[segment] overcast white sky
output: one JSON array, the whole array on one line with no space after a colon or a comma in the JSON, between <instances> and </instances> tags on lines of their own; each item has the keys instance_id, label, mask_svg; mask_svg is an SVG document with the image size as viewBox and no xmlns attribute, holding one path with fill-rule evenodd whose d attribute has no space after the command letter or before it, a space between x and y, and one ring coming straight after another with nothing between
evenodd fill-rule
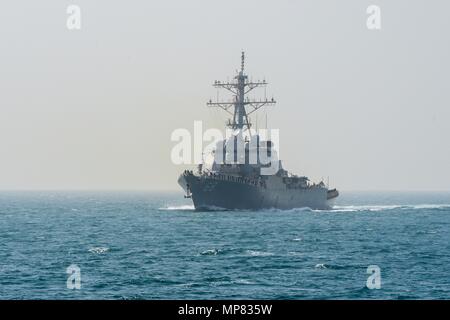
<instances>
[{"instance_id":1,"label":"overcast white sky","mask_svg":"<svg viewBox=\"0 0 450 320\"><path fill-rule=\"evenodd\" d=\"M247 52L247 72L256 79L264 77L270 83L268 93L273 94L279 103L268 111L269 127L280 128L280 155L287 170L316 179L329 176L332 185L342 190L450 190L450 66L449 19L450 5L448 1L365 0L217 1L151 1L61 0L21 1L4 2L0 11L0 189L177 189L176 176L185 168L172 165L170 133L177 128L193 129L193 120L204 120L206 126L223 128L225 114L207 109L205 102L216 94L211 85L214 80L227 80L239 66L241 49ZM81 31L69 31L66 27L66 7L71 4L79 5L82 13ZM381 31L369 31L366 26L366 8L372 4L381 6Z\"/></svg>"}]
</instances>

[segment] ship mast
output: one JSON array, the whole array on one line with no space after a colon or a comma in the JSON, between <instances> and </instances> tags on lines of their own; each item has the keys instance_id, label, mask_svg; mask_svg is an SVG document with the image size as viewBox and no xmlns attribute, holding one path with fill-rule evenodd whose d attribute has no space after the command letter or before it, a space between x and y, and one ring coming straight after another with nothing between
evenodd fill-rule
<instances>
[{"instance_id":1,"label":"ship mast","mask_svg":"<svg viewBox=\"0 0 450 320\"><path fill-rule=\"evenodd\" d=\"M244 73L245 59L245 53L242 51L241 60L241 69L235 77L234 76L235 81L229 82L225 82L215 81L213 86L219 89L223 88L229 91L233 94L233 100L235 101L229 102L222 101L212 102L211 100L206 104L210 107L218 107L229 113L233 117L228 121L227 126L233 129L242 129L246 126L249 130L251 126L248 116L262 107L266 105L273 105L277 102L273 98L269 101L266 97L262 100L249 99L246 96L249 92L258 87L265 87L267 84L266 80L253 82L248 80L248 76ZM235 110L230 111L233 107Z\"/></svg>"}]
</instances>

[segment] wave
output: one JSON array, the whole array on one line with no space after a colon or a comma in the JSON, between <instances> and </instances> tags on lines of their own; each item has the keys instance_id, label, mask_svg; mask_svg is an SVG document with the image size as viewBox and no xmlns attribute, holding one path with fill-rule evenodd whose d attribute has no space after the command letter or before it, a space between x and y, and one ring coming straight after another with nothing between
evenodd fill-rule
<instances>
[{"instance_id":1,"label":"wave","mask_svg":"<svg viewBox=\"0 0 450 320\"><path fill-rule=\"evenodd\" d=\"M436 209L440 210L450 209L450 204L428 204L406 205L397 204L399 205L342 205L344 206L336 205L328 210L318 210L307 207L294 208L290 209L276 209L278 208L265 209L262 211L277 212L283 212L287 213L292 212L328 212L332 213L341 212L353 212L368 211L372 212L394 210L420 210L429 209L431 210ZM194 205L180 205L178 206L170 206L159 208L159 210L176 211L196 211ZM252 212L254 210L242 210L238 209L232 210L214 206L209 206L199 209L205 211L235 211L239 212L244 211Z\"/></svg>"},{"instance_id":2,"label":"wave","mask_svg":"<svg viewBox=\"0 0 450 320\"><path fill-rule=\"evenodd\" d=\"M191 211L195 210L195 209L194 205L181 205L179 206L170 206L159 208L159 210L177 211Z\"/></svg>"},{"instance_id":3,"label":"wave","mask_svg":"<svg viewBox=\"0 0 450 320\"><path fill-rule=\"evenodd\" d=\"M273 254L274 253L261 251L250 250L246 250L246 253L251 256L272 256Z\"/></svg>"},{"instance_id":4,"label":"wave","mask_svg":"<svg viewBox=\"0 0 450 320\"><path fill-rule=\"evenodd\" d=\"M335 206L330 210L327 211L334 212L349 212L368 211L381 211L398 209L403 207L405 206L399 205L350 205L346 206Z\"/></svg>"},{"instance_id":5,"label":"wave","mask_svg":"<svg viewBox=\"0 0 450 320\"><path fill-rule=\"evenodd\" d=\"M99 254L103 254L109 251L109 248L105 247L91 247L88 251L92 253Z\"/></svg>"},{"instance_id":6,"label":"wave","mask_svg":"<svg viewBox=\"0 0 450 320\"><path fill-rule=\"evenodd\" d=\"M193 205L180 205L178 206L170 206L159 208L159 210L178 211L192 211L196 210L195 206ZM205 207L198 208L197 211L234 211L232 210L216 206L203 206Z\"/></svg>"},{"instance_id":7,"label":"wave","mask_svg":"<svg viewBox=\"0 0 450 320\"><path fill-rule=\"evenodd\" d=\"M341 270L357 268L361 268L359 266L353 265L338 265L323 263L317 263L314 268L317 269L324 269Z\"/></svg>"},{"instance_id":8,"label":"wave","mask_svg":"<svg viewBox=\"0 0 450 320\"><path fill-rule=\"evenodd\" d=\"M236 284L250 285L254 285L257 283L246 279L237 279L232 282Z\"/></svg>"},{"instance_id":9,"label":"wave","mask_svg":"<svg viewBox=\"0 0 450 320\"><path fill-rule=\"evenodd\" d=\"M308 207L299 207L297 208L288 209L284 209L274 208L266 209L266 211L273 212L288 212L286 213L293 212L305 212L322 211L320 210L314 210Z\"/></svg>"},{"instance_id":10,"label":"wave","mask_svg":"<svg viewBox=\"0 0 450 320\"><path fill-rule=\"evenodd\" d=\"M217 249L211 249L203 251L199 254L202 255L215 255L219 254L219 250Z\"/></svg>"},{"instance_id":11,"label":"wave","mask_svg":"<svg viewBox=\"0 0 450 320\"><path fill-rule=\"evenodd\" d=\"M412 210L435 209L450 209L450 204L421 204L417 205L359 205L339 206L335 206L327 212L349 212L370 211L383 211L400 209L401 210Z\"/></svg>"}]
</instances>

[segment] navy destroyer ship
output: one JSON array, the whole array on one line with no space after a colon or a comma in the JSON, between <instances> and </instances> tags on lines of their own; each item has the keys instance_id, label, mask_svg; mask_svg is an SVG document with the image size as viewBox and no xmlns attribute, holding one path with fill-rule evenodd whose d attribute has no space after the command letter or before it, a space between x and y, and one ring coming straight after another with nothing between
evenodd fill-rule
<instances>
[{"instance_id":1,"label":"navy destroyer ship","mask_svg":"<svg viewBox=\"0 0 450 320\"><path fill-rule=\"evenodd\" d=\"M226 124L231 132L229 137L217 143L215 148L204 157L203 163L199 164L197 170L186 170L179 176L178 183L186 193L185 198L191 198L196 210L215 210L219 209L240 210L255 210L272 208L279 209L307 208L322 210L330 209L334 200L339 194L336 189L331 189L322 181L313 184L306 176L299 176L291 173L284 169L281 162L278 158L274 142L268 139L264 141L257 131L251 129L249 117L252 113L264 106L275 104L275 100L266 98L257 100L248 98L247 94L255 88L267 86L267 81L252 81L244 72L245 52L241 54L241 68L232 81L223 82L215 81L214 86L219 89L225 89L233 93L233 99L228 102L207 102L208 107L219 107L233 116Z\"/></svg>"}]
</instances>

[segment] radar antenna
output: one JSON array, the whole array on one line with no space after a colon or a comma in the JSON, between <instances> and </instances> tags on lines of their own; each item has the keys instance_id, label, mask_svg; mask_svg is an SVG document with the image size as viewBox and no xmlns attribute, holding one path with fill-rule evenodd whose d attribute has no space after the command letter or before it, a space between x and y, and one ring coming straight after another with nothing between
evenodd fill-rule
<instances>
[{"instance_id":1,"label":"radar antenna","mask_svg":"<svg viewBox=\"0 0 450 320\"><path fill-rule=\"evenodd\" d=\"M213 86L219 89L225 89L229 91L233 94L233 101L230 102L220 101L213 102L211 99L207 104L208 107L218 107L229 113L232 117L226 125L233 129L242 129L246 126L249 130L251 126L248 116L255 112L262 107L268 105L273 105L277 102L273 98L270 100L266 98L262 99L250 99L246 97L249 92L258 87L266 87L268 83L265 80L253 82L248 80L248 76L244 73L245 59L245 54L242 50L241 59L241 71L234 77L235 81L229 81L225 82L215 81ZM251 108L249 111L246 107Z\"/></svg>"}]
</instances>

